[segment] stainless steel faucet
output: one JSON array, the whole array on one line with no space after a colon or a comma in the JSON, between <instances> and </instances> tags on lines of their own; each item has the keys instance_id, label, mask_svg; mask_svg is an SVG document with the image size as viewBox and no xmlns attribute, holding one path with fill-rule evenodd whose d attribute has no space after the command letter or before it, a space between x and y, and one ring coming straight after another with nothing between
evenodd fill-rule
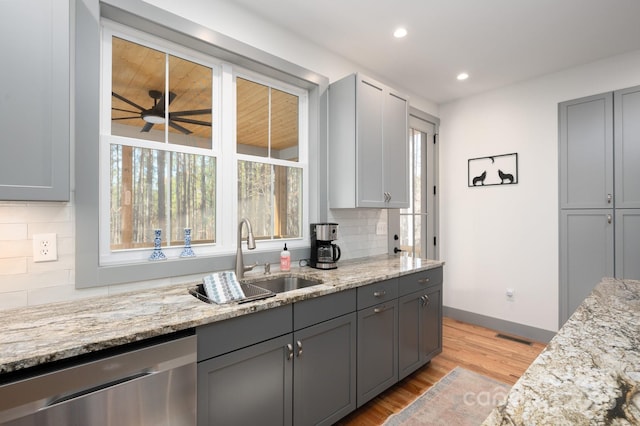
<instances>
[{"instance_id":1,"label":"stainless steel faucet","mask_svg":"<svg viewBox=\"0 0 640 426\"><path fill-rule=\"evenodd\" d=\"M242 218L238 224L237 239L236 268L235 269L236 276L239 280L244 277L244 272L252 270L256 265L247 266L247 267L244 266L242 250L242 226L244 222L247 228L247 246L248 250L252 250L256 248L255 240L253 235L250 221L246 218Z\"/></svg>"}]
</instances>

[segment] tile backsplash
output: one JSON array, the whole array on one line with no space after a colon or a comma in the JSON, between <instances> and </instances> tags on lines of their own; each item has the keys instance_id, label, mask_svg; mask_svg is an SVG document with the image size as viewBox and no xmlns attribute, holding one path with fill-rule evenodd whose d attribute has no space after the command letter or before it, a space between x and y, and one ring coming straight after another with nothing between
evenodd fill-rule
<instances>
[{"instance_id":1,"label":"tile backsplash","mask_svg":"<svg viewBox=\"0 0 640 426\"><path fill-rule=\"evenodd\" d=\"M193 282L195 277L181 277L86 289L75 289L75 209L72 201L67 203L49 202L0 202L0 309L4 309L111 294L126 291L161 286L181 282ZM387 253L387 236L375 233L380 222L386 230L387 216L386 210L376 209L342 209L329 211L328 221L339 223L339 233L337 243L341 247L343 260ZM33 234L55 233L57 237L58 261L33 263Z\"/></svg>"}]
</instances>

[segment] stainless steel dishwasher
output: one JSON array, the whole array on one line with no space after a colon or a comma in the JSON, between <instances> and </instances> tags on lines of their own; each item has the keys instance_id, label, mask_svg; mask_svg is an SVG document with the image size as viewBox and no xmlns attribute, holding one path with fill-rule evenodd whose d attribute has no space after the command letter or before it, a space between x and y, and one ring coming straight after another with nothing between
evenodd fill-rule
<instances>
[{"instance_id":1,"label":"stainless steel dishwasher","mask_svg":"<svg viewBox=\"0 0 640 426\"><path fill-rule=\"evenodd\" d=\"M70 426L101 425L126 426L157 425L178 426L196 424L196 337L192 335L159 342L153 340L149 343L127 348L125 352L106 355L99 359L73 360L73 365L59 366L55 369L0 385L0 424L14 426Z\"/></svg>"}]
</instances>

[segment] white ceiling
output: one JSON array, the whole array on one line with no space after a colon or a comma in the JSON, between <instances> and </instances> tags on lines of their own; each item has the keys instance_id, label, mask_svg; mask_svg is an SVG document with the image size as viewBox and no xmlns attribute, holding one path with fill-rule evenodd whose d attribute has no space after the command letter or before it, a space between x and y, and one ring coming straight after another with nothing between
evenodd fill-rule
<instances>
[{"instance_id":1,"label":"white ceiling","mask_svg":"<svg viewBox=\"0 0 640 426\"><path fill-rule=\"evenodd\" d=\"M370 70L379 76L434 102L441 103L626 52L640 49L640 0L251 0L233 0L237 4ZM409 33L404 39L393 39L392 34L397 25L406 27ZM471 75L467 81L457 82L456 75L462 71Z\"/></svg>"}]
</instances>

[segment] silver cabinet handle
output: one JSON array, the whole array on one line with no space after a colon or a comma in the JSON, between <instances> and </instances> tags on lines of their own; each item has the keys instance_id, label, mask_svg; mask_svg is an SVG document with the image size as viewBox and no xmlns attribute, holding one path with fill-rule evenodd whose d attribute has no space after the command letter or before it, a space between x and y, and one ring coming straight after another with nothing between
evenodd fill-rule
<instances>
[{"instance_id":1,"label":"silver cabinet handle","mask_svg":"<svg viewBox=\"0 0 640 426\"><path fill-rule=\"evenodd\" d=\"M424 295L420 297L421 305L424 306L428 306L430 303L430 299L428 295Z\"/></svg>"},{"instance_id":2,"label":"silver cabinet handle","mask_svg":"<svg viewBox=\"0 0 640 426\"><path fill-rule=\"evenodd\" d=\"M300 340L299 339L296 343L298 349L297 352L297 356L300 357L303 351L302 348L302 344Z\"/></svg>"},{"instance_id":3,"label":"silver cabinet handle","mask_svg":"<svg viewBox=\"0 0 640 426\"><path fill-rule=\"evenodd\" d=\"M428 278L423 278L418 280L418 283L423 284L427 283L431 280Z\"/></svg>"},{"instance_id":4,"label":"silver cabinet handle","mask_svg":"<svg viewBox=\"0 0 640 426\"><path fill-rule=\"evenodd\" d=\"M608 193L610 194L607 194L607 203L610 204L611 204L612 200L612 194Z\"/></svg>"},{"instance_id":5,"label":"silver cabinet handle","mask_svg":"<svg viewBox=\"0 0 640 426\"><path fill-rule=\"evenodd\" d=\"M291 344L287 344L286 347L288 351L287 359L290 360L292 359L294 354L293 351L293 346Z\"/></svg>"},{"instance_id":6,"label":"silver cabinet handle","mask_svg":"<svg viewBox=\"0 0 640 426\"><path fill-rule=\"evenodd\" d=\"M386 295L386 290L381 290L383 291L377 291L373 293L374 297L382 297Z\"/></svg>"},{"instance_id":7,"label":"silver cabinet handle","mask_svg":"<svg viewBox=\"0 0 640 426\"><path fill-rule=\"evenodd\" d=\"M607 214L607 221L610 225L612 222L612 216L611 214Z\"/></svg>"},{"instance_id":8,"label":"silver cabinet handle","mask_svg":"<svg viewBox=\"0 0 640 426\"><path fill-rule=\"evenodd\" d=\"M374 313L380 313L386 310L386 305L382 305L382 306L374 308Z\"/></svg>"}]
</instances>

